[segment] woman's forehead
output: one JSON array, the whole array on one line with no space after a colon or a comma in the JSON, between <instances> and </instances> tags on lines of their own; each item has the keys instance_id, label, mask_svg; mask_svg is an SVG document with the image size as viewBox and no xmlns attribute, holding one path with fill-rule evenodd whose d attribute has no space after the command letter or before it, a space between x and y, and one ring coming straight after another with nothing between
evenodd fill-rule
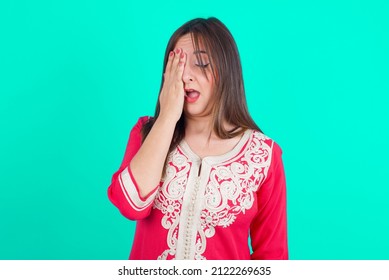
<instances>
[{"instance_id":1,"label":"woman's forehead","mask_svg":"<svg viewBox=\"0 0 389 280\"><path fill-rule=\"evenodd\" d=\"M194 50L194 45L191 37L190 34L187 34L179 38L175 46L175 48L181 48L187 50Z\"/></svg>"},{"instance_id":2,"label":"woman's forehead","mask_svg":"<svg viewBox=\"0 0 389 280\"><path fill-rule=\"evenodd\" d=\"M192 53L198 52L202 53L206 53L204 47L203 48L201 42L197 42L199 43L199 49L194 48L196 47L192 39L192 38L191 34L186 34L179 38L175 46L175 48L182 48L184 51Z\"/></svg>"}]
</instances>

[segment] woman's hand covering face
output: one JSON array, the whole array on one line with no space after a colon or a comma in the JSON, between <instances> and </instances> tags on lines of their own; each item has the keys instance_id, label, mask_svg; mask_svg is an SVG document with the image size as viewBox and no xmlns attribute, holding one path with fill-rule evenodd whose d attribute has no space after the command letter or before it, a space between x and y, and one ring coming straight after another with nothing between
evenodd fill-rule
<instances>
[{"instance_id":1,"label":"woman's hand covering face","mask_svg":"<svg viewBox=\"0 0 389 280\"><path fill-rule=\"evenodd\" d=\"M164 75L164 80L162 90L159 98L160 104L160 117L167 118L173 121L177 122L180 118L183 111L184 102L185 94L184 86L182 77L187 57L184 51L180 48L176 48L175 50L170 52Z\"/></svg>"}]
</instances>

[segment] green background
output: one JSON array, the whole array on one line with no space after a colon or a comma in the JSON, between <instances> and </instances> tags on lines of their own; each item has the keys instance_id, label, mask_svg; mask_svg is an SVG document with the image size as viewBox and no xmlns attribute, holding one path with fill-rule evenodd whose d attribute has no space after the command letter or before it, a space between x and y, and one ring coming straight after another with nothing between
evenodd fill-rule
<instances>
[{"instance_id":1,"label":"green background","mask_svg":"<svg viewBox=\"0 0 389 280\"><path fill-rule=\"evenodd\" d=\"M289 246L291 259L389 259L389 181L387 177L389 152L388 143L389 46L388 1L191 1L143 1L114 0L106 1L0 1L0 259L128 259L135 223L125 219L108 200L106 193L112 175L120 165L130 130L140 116L153 114L160 83L164 50L170 36L176 28L192 18L215 16L224 22L234 35L240 51L250 112L260 127L282 147L287 180Z\"/></svg>"}]
</instances>

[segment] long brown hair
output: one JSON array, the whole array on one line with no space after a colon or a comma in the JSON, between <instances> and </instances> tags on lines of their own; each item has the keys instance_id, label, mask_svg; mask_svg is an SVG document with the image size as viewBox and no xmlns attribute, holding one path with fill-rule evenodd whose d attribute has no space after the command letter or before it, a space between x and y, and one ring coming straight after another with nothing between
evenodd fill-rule
<instances>
[{"instance_id":1,"label":"long brown hair","mask_svg":"<svg viewBox=\"0 0 389 280\"><path fill-rule=\"evenodd\" d=\"M191 35L195 51L200 50L200 44L205 50L210 58L210 65L215 81L214 89L215 101L213 109L213 128L216 135L223 139L233 138L248 129L253 129L262 132L252 119L248 111L244 87L240 58L236 44L231 34L225 25L221 21L214 17L207 18L209 19L197 18L187 22L175 31L168 42L163 63L163 74L165 71L169 53L173 51L178 40L183 36L187 34ZM185 135L185 118L183 113L176 125L172 141L169 150L169 154L181 142ZM158 97L154 118L150 118L148 122L142 127L142 137L143 141L147 136L151 129L160 112L160 104ZM224 121L234 126L233 130L227 130L223 125ZM199 63L202 64L202 59L200 53L196 52ZM160 90L161 93L164 81L162 76L162 80Z\"/></svg>"}]
</instances>

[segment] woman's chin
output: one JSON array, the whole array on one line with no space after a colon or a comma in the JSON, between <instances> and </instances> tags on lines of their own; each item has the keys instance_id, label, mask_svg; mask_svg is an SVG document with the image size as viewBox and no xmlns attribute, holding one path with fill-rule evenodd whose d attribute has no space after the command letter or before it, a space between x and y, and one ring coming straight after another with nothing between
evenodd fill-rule
<instances>
[{"instance_id":1,"label":"woman's chin","mask_svg":"<svg viewBox=\"0 0 389 280\"><path fill-rule=\"evenodd\" d=\"M193 104L191 104L187 106L184 106L184 113L186 117L202 117L211 116L211 110L205 110L207 109L199 106L193 106Z\"/></svg>"}]
</instances>

